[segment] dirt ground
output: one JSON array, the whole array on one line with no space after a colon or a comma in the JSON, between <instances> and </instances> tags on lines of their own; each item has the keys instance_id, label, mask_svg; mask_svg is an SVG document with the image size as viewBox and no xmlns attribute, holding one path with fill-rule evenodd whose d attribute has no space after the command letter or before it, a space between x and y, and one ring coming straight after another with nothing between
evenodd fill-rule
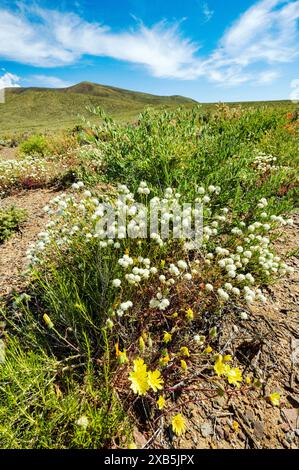
<instances>
[{"instance_id":1,"label":"dirt ground","mask_svg":"<svg viewBox=\"0 0 299 470\"><path fill-rule=\"evenodd\" d=\"M51 198L55 197L58 193L50 189L38 189L36 190L24 190L0 200L0 209L9 207L13 205L19 208L26 209L27 213L27 217L22 226L21 231L13 236L3 244L0 244L0 296L11 293L14 290L20 289L24 283L22 274L26 268L27 263L26 254L29 244L35 241L38 233L44 229L47 217L43 210L43 208Z\"/></svg>"}]
</instances>

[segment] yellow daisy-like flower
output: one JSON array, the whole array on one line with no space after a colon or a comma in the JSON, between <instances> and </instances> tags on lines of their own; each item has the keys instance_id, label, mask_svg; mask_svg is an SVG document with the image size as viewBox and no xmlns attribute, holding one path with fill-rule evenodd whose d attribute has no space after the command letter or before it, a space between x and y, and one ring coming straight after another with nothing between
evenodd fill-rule
<instances>
[{"instance_id":1,"label":"yellow daisy-like flower","mask_svg":"<svg viewBox=\"0 0 299 470\"><path fill-rule=\"evenodd\" d=\"M164 381L161 375L160 371L156 370L154 371L148 371L148 379L147 377L148 384L153 390L155 392L163 388L163 385Z\"/></svg>"},{"instance_id":2,"label":"yellow daisy-like flower","mask_svg":"<svg viewBox=\"0 0 299 470\"><path fill-rule=\"evenodd\" d=\"M226 362L230 362L232 360L232 356L228 354L229 355L225 355L223 358L224 361Z\"/></svg>"},{"instance_id":3,"label":"yellow daisy-like flower","mask_svg":"<svg viewBox=\"0 0 299 470\"><path fill-rule=\"evenodd\" d=\"M164 407L166 403L166 401L162 395L161 395L157 401L157 403L159 410L162 410Z\"/></svg>"},{"instance_id":4,"label":"yellow daisy-like flower","mask_svg":"<svg viewBox=\"0 0 299 470\"><path fill-rule=\"evenodd\" d=\"M281 395L279 393L275 392L271 394L270 394L268 398L272 405L277 406L281 405L280 404Z\"/></svg>"},{"instance_id":5,"label":"yellow daisy-like flower","mask_svg":"<svg viewBox=\"0 0 299 470\"><path fill-rule=\"evenodd\" d=\"M214 370L218 376L219 377L223 375L228 373L230 369L229 365L228 365L223 362L223 356L221 355L219 355L214 365Z\"/></svg>"},{"instance_id":6,"label":"yellow daisy-like flower","mask_svg":"<svg viewBox=\"0 0 299 470\"><path fill-rule=\"evenodd\" d=\"M181 366L183 370L183 371L187 371L188 367L186 361L185 360L181 360Z\"/></svg>"},{"instance_id":7,"label":"yellow daisy-like flower","mask_svg":"<svg viewBox=\"0 0 299 470\"><path fill-rule=\"evenodd\" d=\"M212 352L213 350L211 346L209 344L204 350L204 352L208 354Z\"/></svg>"},{"instance_id":8,"label":"yellow daisy-like flower","mask_svg":"<svg viewBox=\"0 0 299 470\"><path fill-rule=\"evenodd\" d=\"M149 388L148 378L147 367L143 360L139 358L133 361L134 366L133 371L131 371L129 375L129 379L131 382L131 387L135 394L141 395L145 395Z\"/></svg>"},{"instance_id":9,"label":"yellow daisy-like flower","mask_svg":"<svg viewBox=\"0 0 299 470\"><path fill-rule=\"evenodd\" d=\"M192 320L194 319L194 313L192 309L190 308L189 308L186 313L186 318L191 321Z\"/></svg>"},{"instance_id":10,"label":"yellow daisy-like flower","mask_svg":"<svg viewBox=\"0 0 299 470\"><path fill-rule=\"evenodd\" d=\"M164 333L163 342L167 344L168 343L172 340L172 335L170 333L166 332Z\"/></svg>"},{"instance_id":11,"label":"yellow daisy-like flower","mask_svg":"<svg viewBox=\"0 0 299 470\"><path fill-rule=\"evenodd\" d=\"M170 357L169 354L167 354L161 358L161 360L162 364L166 364L170 361Z\"/></svg>"},{"instance_id":12,"label":"yellow daisy-like flower","mask_svg":"<svg viewBox=\"0 0 299 470\"><path fill-rule=\"evenodd\" d=\"M240 384L237 382L242 382L243 378L242 379L242 374L239 368L230 368L227 373L227 377L229 384L231 384L237 386L239 389Z\"/></svg>"},{"instance_id":13,"label":"yellow daisy-like flower","mask_svg":"<svg viewBox=\"0 0 299 470\"><path fill-rule=\"evenodd\" d=\"M185 346L184 346L180 348L181 354L184 356L189 357L190 355L189 349Z\"/></svg>"},{"instance_id":14,"label":"yellow daisy-like flower","mask_svg":"<svg viewBox=\"0 0 299 470\"><path fill-rule=\"evenodd\" d=\"M180 414L180 413L173 417L172 422L172 429L175 434L179 436L184 433L186 428L185 421L184 417Z\"/></svg>"}]
</instances>

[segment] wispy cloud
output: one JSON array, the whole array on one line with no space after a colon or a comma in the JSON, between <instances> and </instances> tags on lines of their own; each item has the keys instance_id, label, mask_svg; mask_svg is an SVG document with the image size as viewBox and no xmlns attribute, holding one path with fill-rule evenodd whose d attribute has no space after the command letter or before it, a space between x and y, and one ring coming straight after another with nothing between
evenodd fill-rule
<instances>
[{"instance_id":1,"label":"wispy cloud","mask_svg":"<svg viewBox=\"0 0 299 470\"><path fill-rule=\"evenodd\" d=\"M202 14L203 12L205 22L209 22L212 18L214 14L214 11L210 9L209 4L206 2L204 2L202 6Z\"/></svg>"},{"instance_id":2,"label":"wispy cloud","mask_svg":"<svg viewBox=\"0 0 299 470\"><path fill-rule=\"evenodd\" d=\"M69 86L72 84L68 81L66 81L58 77L40 74L36 74L38 75L32 75L25 80L25 79L22 81L30 81L30 83L32 83L36 86L46 86L58 88L64 88Z\"/></svg>"},{"instance_id":3,"label":"wispy cloud","mask_svg":"<svg viewBox=\"0 0 299 470\"><path fill-rule=\"evenodd\" d=\"M192 80L203 76L212 81L230 86L252 81L262 84L269 83L277 78L278 73L275 68L278 64L291 62L297 59L299 38L297 23L299 16L299 0L260 0L245 12L225 31L216 48L207 56L202 56L198 45L182 35L178 24L171 25L163 21L149 28L141 22L136 22L135 28L125 32L114 32L108 26L98 23L85 21L76 14L23 6L17 13L4 9L0 10L0 57L10 60L41 67L54 67L76 63L84 55L109 57L143 66L155 77ZM206 3L206 18L211 18L211 11ZM259 75L253 68L258 65ZM261 64L265 69L261 71Z\"/></svg>"},{"instance_id":4,"label":"wispy cloud","mask_svg":"<svg viewBox=\"0 0 299 470\"><path fill-rule=\"evenodd\" d=\"M7 72L0 76L0 89L14 87L18 87L20 86L18 82L20 81L20 78L17 76L8 72Z\"/></svg>"}]
</instances>

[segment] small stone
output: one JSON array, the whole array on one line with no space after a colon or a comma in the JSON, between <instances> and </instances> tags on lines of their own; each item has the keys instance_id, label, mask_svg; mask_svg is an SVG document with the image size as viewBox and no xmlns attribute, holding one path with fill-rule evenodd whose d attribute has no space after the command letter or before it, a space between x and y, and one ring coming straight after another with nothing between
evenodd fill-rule
<instances>
[{"instance_id":1,"label":"small stone","mask_svg":"<svg viewBox=\"0 0 299 470\"><path fill-rule=\"evenodd\" d=\"M200 428L203 437L206 438L211 435L213 434L213 428L210 422L206 422L202 424Z\"/></svg>"},{"instance_id":2,"label":"small stone","mask_svg":"<svg viewBox=\"0 0 299 470\"><path fill-rule=\"evenodd\" d=\"M220 426L216 426L216 431L218 435L221 439L224 439L224 431L222 427Z\"/></svg>"},{"instance_id":3,"label":"small stone","mask_svg":"<svg viewBox=\"0 0 299 470\"><path fill-rule=\"evenodd\" d=\"M254 425L254 433L255 435L258 439L262 439L264 434L264 426L262 422L258 421L256 421Z\"/></svg>"}]
</instances>

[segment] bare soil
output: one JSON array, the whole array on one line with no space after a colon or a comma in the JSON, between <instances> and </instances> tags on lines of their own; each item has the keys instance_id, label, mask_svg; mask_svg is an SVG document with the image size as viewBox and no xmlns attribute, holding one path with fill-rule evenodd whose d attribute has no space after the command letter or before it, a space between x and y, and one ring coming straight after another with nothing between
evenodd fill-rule
<instances>
[{"instance_id":1,"label":"bare soil","mask_svg":"<svg viewBox=\"0 0 299 470\"><path fill-rule=\"evenodd\" d=\"M24 285L24 278L22 274L26 269L27 264L26 255L26 251L30 243L34 242L37 238L37 234L44 229L46 223L47 217L42 208L48 203L48 201L58 193L48 189L38 189L36 190L24 190L0 200L0 208L6 208L11 206L26 209L27 213L27 217L21 228L20 232L14 235L8 240L4 244L0 244L0 296L12 293L15 290L21 289Z\"/></svg>"}]
</instances>

